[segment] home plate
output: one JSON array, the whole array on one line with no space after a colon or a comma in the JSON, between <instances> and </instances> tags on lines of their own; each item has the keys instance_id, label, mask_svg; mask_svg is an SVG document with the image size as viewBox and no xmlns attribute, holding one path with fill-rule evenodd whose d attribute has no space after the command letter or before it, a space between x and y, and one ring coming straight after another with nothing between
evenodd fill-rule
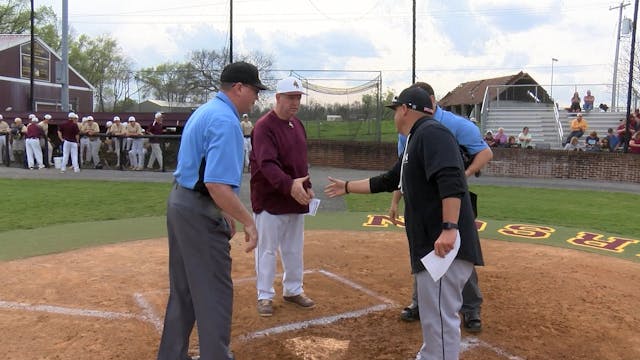
<instances>
[{"instance_id":1,"label":"home plate","mask_svg":"<svg viewBox=\"0 0 640 360\"><path fill-rule=\"evenodd\" d=\"M303 360L336 360L345 358L350 342L349 340L340 340L332 338L327 338L311 336L305 336L286 340L287 343L294 352L296 356L300 356Z\"/></svg>"}]
</instances>

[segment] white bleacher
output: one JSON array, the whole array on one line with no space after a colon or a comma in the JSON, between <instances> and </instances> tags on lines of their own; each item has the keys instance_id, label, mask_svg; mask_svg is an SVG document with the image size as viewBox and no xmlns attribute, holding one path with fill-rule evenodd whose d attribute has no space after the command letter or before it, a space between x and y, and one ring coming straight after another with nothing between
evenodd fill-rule
<instances>
[{"instance_id":1,"label":"white bleacher","mask_svg":"<svg viewBox=\"0 0 640 360\"><path fill-rule=\"evenodd\" d=\"M516 137L522 131L523 127L527 126L532 136L534 145L543 143L552 148L559 148L561 145L558 137L553 108L551 104L537 103L527 103L512 101L501 101L498 103L493 102L488 111L486 119L483 119L482 127L484 132L490 130L494 135L498 128L502 127L507 136L512 135Z\"/></svg>"},{"instance_id":2,"label":"white bleacher","mask_svg":"<svg viewBox=\"0 0 640 360\"><path fill-rule=\"evenodd\" d=\"M553 108L551 104L518 102L519 101L501 101L492 103L487 113L487 118L482 120L483 133L489 130L495 133L499 127L503 128L507 136L517 136L524 126L528 126L532 135L534 145L545 144L540 147L555 149L563 148L559 139ZM616 129L620 119L625 118L625 113L617 112L601 112L597 110L589 112L584 112L583 116L589 126L586 136L590 131L595 130L600 138L606 135L608 128ZM570 123L577 115L573 113L568 113L564 110L559 110L559 118L565 138L570 131Z\"/></svg>"},{"instance_id":3,"label":"white bleacher","mask_svg":"<svg viewBox=\"0 0 640 360\"><path fill-rule=\"evenodd\" d=\"M619 120L626 118L626 113L620 112L602 112L594 110L590 112L583 112L583 118L587 121L588 127L587 131L583 137L588 135L590 132L595 130L600 138L605 137L607 133L607 129L610 128L616 129L620 123ZM560 115L561 122L566 135L570 132L570 123L576 116L576 114L563 112L561 110Z\"/></svg>"}]
</instances>

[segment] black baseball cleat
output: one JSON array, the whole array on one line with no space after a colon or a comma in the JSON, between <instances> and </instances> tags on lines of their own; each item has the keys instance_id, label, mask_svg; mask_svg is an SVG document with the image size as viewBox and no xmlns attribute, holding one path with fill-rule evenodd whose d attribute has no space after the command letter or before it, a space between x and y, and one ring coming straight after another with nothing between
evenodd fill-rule
<instances>
[{"instance_id":1,"label":"black baseball cleat","mask_svg":"<svg viewBox=\"0 0 640 360\"><path fill-rule=\"evenodd\" d=\"M482 323L479 315L477 314L464 314L463 319L464 319L463 324L465 329L469 332L474 333L478 333L482 331Z\"/></svg>"},{"instance_id":2,"label":"black baseball cleat","mask_svg":"<svg viewBox=\"0 0 640 360\"><path fill-rule=\"evenodd\" d=\"M401 320L409 322L412 322L420 319L419 310L418 306L416 304L412 304L403 309L400 315Z\"/></svg>"}]
</instances>

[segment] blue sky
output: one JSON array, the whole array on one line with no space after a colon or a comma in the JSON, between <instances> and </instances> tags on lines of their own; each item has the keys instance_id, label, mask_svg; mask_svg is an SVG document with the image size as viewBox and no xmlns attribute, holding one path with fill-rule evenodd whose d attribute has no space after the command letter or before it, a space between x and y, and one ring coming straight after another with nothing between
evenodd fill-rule
<instances>
[{"instance_id":1,"label":"blue sky","mask_svg":"<svg viewBox=\"0 0 640 360\"><path fill-rule=\"evenodd\" d=\"M554 94L560 105L567 104L575 88L582 94L591 88L598 102L610 102L618 11L609 9L615 2L600 0L540 0L533 2L516 2L509 0L417 0L417 79L433 84L439 98L462 82L526 71L549 91L551 79L551 58L559 59L554 65ZM398 91L410 84L411 76L412 0L234 0L234 54L257 50L273 56L276 69L289 70L319 69L381 71L383 80L383 88ZM116 38L137 68L152 66L168 61L183 61L189 51L200 49L220 49L228 44L229 0L183 0L177 3L169 0L93 0L69 0L70 25L77 32L94 36L108 32ZM61 0L35 0L36 5L52 5L60 15ZM629 18L634 14L630 5L622 13ZM620 47L628 47L629 39L624 39Z\"/></svg>"}]
</instances>

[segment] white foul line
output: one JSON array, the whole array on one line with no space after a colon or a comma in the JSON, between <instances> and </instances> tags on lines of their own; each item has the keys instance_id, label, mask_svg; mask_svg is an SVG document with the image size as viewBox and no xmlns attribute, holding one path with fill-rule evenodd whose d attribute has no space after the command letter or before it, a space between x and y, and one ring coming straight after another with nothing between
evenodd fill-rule
<instances>
[{"instance_id":1,"label":"white foul line","mask_svg":"<svg viewBox=\"0 0 640 360\"><path fill-rule=\"evenodd\" d=\"M163 326L162 320L157 316L153 310L153 308L149 302L144 298L142 294L138 293L135 293L134 296L136 302L142 309L143 314L142 317L145 320L151 323L158 332L161 333Z\"/></svg>"},{"instance_id":2,"label":"white foul line","mask_svg":"<svg viewBox=\"0 0 640 360\"><path fill-rule=\"evenodd\" d=\"M139 318L135 314L93 310L83 309L78 309L48 305L36 305L24 303L4 301L0 301L0 308L5 308L9 309L34 311L76 316L81 316L94 317L108 319L124 319Z\"/></svg>"}]
</instances>

